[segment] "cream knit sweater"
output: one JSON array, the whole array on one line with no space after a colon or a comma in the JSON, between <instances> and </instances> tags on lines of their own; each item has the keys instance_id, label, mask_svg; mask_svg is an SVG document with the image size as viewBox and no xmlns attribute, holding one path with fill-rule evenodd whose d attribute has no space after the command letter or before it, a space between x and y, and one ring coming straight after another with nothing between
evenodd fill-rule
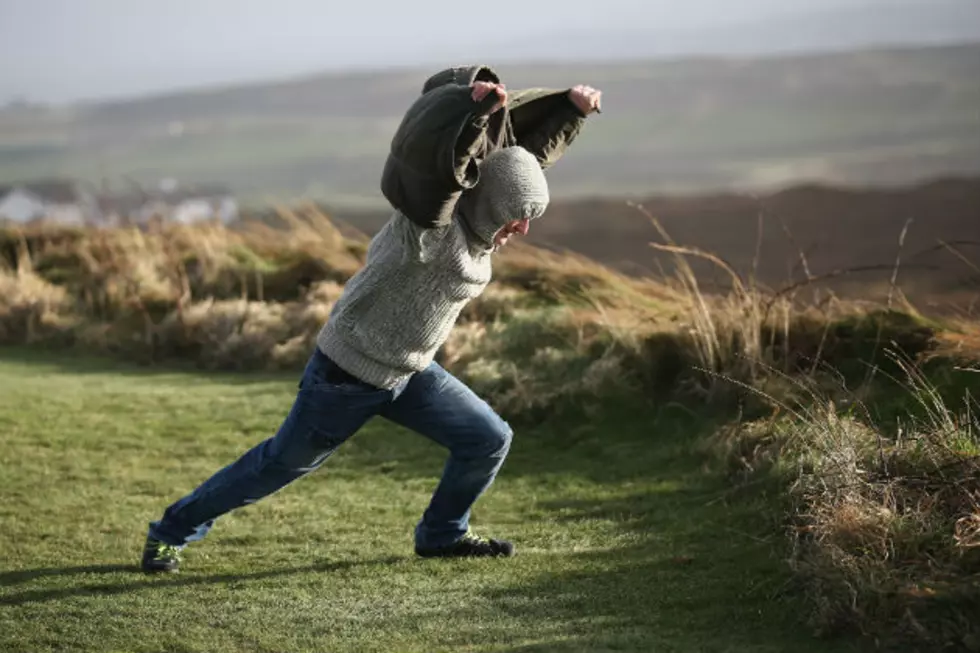
<instances>
[{"instance_id":1,"label":"cream knit sweater","mask_svg":"<svg viewBox=\"0 0 980 653\"><path fill-rule=\"evenodd\" d=\"M413 373L426 368L449 335L463 307L482 292L492 278L493 235L508 221L525 217L535 219L543 214L549 202L547 182L536 158L521 147L508 147L490 154L481 164L478 185L461 196L453 222L443 228L423 229L397 211L370 243L365 266L349 280L318 337L317 346L341 368L363 381L380 388L392 388Z\"/></svg>"}]
</instances>

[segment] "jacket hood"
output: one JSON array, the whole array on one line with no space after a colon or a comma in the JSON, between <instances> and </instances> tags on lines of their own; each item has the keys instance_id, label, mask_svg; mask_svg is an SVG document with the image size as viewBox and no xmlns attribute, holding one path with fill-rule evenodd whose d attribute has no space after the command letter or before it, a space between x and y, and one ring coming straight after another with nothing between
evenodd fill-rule
<instances>
[{"instance_id":1,"label":"jacket hood","mask_svg":"<svg viewBox=\"0 0 980 653\"><path fill-rule=\"evenodd\" d=\"M451 84L463 86L470 86L475 81L486 81L496 83L501 81L498 75L491 67L484 65L467 65L448 68L433 75L424 82L422 91L423 95L435 89ZM495 112L490 118L487 127L487 134L490 141L496 148L505 144L506 136L509 132L510 116L509 106Z\"/></svg>"},{"instance_id":2,"label":"jacket hood","mask_svg":"<svg viewBox=\"0 0 980 653\"><path fill-rule=\"evenodd\" d=\"M508 222L525 218L536 219L544 213L550 201L548 185L540 164L530 152L518 146L504 148L491 153L479 166L479 181L475 187L463 192L458 204L459 214L474 242L479 247L492 249L495 234Z\"/></svg>"},{"instance_id":3,"label":"jacket hood","mask_svg":"<svg viewBox=\"0 0 980 653\"><path fill-rule=\"evenodd\" d=\"M423 86L422 93L427 93L435 88L449 84L455 84L469 87L474 81L486 81L500 83L500 79L496 72L490 67L485 65L465 65L445 69L433 75L426 80Z\"/></svg>"}]
</instances>

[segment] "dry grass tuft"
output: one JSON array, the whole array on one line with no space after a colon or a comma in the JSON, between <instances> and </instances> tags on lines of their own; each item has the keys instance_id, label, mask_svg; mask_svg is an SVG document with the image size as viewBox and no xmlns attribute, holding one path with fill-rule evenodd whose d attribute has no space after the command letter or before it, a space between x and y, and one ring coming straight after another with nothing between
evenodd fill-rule
<instances>
[{"instance_id":1,"label":"dry grass tuft","mask_svg":"<svg viewBox=\"0 0 980 653\"><path fill-rule=\"evenodd\" d=\"M66 289L49 283L31 271L25 270L14 272L0 270L0 342L18 342L31 343L47 340L58 336L71 328L74 322L72 316L72 301Z\"/></svg>"},{"instance_id":2,"label":"dry grass tuft","mask_svg":"<svg viewBox=\"0 0 980 653\"><path fill-rule=\"evenodd\" d=\"M971 394L966 390L961 411L950 405L920 367L905 357L893 353L908 400L920 410L904 414L896 429L874 424L868 405L842 389L834 399L813 383L795 380L800 400L792 404L770 397L783 411L779 418L751 423L725 435L721 444L730 470L742 478L774 478L786 486L793 553L790 562L813 608L809 619L819 633L858 632L889 648L900 644L903 650L969 650L980 634L972 613L980 603L980 550L977 546L980 521L980 431Z\"/></svg>"},{"instance_id":3,"label":"dry grass tuft","mask_svg":"<svg viewBox=\"0 0 980 653\"><path fill-rule=\"evenodd\" d=\"M507 319L493 322L471 322L455 330L440 360L472 385L477 392L489 397L497 408L510 415L544 409L559 410L563 402L586 396L596 400L615 394L632 393L640 387L634 365L637 352L631 348L633 343L595 319L596 315L588 311L575 311L569 307L548 307L516 309Z\"/></svg>"},{"instance_id":4,"label":"dry grass tuft","mask_svg":"<svg viewBox=\"0 0 980 653\"><path fill-rule=\"evenodd\" d=\"M495 266L494 277L498 283L526 292L545 303L569 305L601 305L608 308L645 308L663 318L676 312L678 296L672 288L653 281L628 277L575 253L547 251L522 243L509 246Z\"/></svg>"},{"instance_id":5,"label":"dry grass tuft","mask_svg":"<svg viewBox=\"0 0 980 653\"><path fill-rule=\"evenodd\" d=\"M44 225L3 231L0 239L8 270L0 279L3 289L0 312L0 343L58 341L148 361L172 358L191 359L208 368L259 369L295 366L306 354L341 290L341 283L361 266L359 242L344 239L322 214L309 212L302 217L289 213L294 229L281 232L256 223L234 230L220 224L156 225L146 231L133 228L107 229L64 229Z\"/></svg>"}]
</instances>

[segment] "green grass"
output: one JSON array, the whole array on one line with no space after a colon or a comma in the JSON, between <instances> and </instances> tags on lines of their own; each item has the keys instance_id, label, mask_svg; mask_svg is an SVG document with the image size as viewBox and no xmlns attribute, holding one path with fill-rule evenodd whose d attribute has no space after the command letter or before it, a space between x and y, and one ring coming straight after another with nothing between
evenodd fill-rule
<instances>
[{"instance_id":1,"label":"green grass","mask_svg":"<svg viewBox=\"0 0 980 653\"><path fill-rule=\"evenodd\" d=\"M762 497L734 499L696 451L713 423L676 409L614 407L535 425L516 424L515 444L497 483L477 506L473 525L481 532L515 539L519 556L510 560L434 561L413 558L410 533L439 476L444 452L422 438L378 420L346 444L322 469L259 503L223 517L207 540L188 547L183 571L177 576L147 577L135 569L147 521L218 468L273 432L291 403L296 377L211 375L179 370L151 371L115 363L0 348L0 651L45 651L444 651L846 651L845 644L813 640L801 625L796 601Z\"/></svg>"}]
</instances>

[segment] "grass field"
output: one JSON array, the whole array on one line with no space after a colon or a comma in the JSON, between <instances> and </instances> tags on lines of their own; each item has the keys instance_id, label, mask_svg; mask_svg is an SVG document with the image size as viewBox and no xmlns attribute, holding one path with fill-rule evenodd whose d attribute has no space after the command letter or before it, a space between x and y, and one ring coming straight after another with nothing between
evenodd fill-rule
<instances>
[{"instance_id":1,"label":"grass field","mask_svg":"<svg viewBox=\"0 0 980 653\"><path fill-rule=\"evenodd\" d=\"M632 651L683 652L844 651L850 648L810 638L797 619L802 612L788 584L781 537L774 534L762 496L733 500L726 485L706 467L698 445L715 425L680 409L611 405L593 414L570 415L538 424L516 424L513 451L494 488L479 502L473 525L480 532L515 539L519 555L512 560L426 561L412 557L411 530L438 478L444 454L433 443L378 421L347 443L321 470L260 503L227 516L205 541L188 548L183 571L178 576L146 577L135 569L147 522L216 469L273 432L293 399L294 375L213 375L175 370L149 371L125 364L7 348L0 357L0 651L208 651Z\"/></svg>"},{"instance_id":2,"label":"grass field","mask_svg":"<svg viewBox=\"0 0 980 653\"><path fill-rule=\"evenodd\" d=\"M288 409L300 370L345 281L362 262L364 242L346 238L323 214L282 212L285 228L159 225L150 230L34 228L0 233L6 265L0 279L0 651L88 650L129 651L465 650L824 651L838 645L807 634L838 635L882 651L976 650L980 635L975 615L980 608L980 323L966 315L928 316L871 302L795 303L731 272L728 294L705 295L691 266L676 260L674 280L630 279L582 258L519 246L500 257L495 283L465 311L439 357L516 426L517 440L499 482L477 509L477 530L517 541L520 555L514 560L448 564L414 559L410 534L441 472L443 457L433 444L382 423L372 424L314 476L223 520L211 539L190 548L182 576L146 579L135 569L147 522L209 475L273 432Z\"/></svg>"}]
</instances>

